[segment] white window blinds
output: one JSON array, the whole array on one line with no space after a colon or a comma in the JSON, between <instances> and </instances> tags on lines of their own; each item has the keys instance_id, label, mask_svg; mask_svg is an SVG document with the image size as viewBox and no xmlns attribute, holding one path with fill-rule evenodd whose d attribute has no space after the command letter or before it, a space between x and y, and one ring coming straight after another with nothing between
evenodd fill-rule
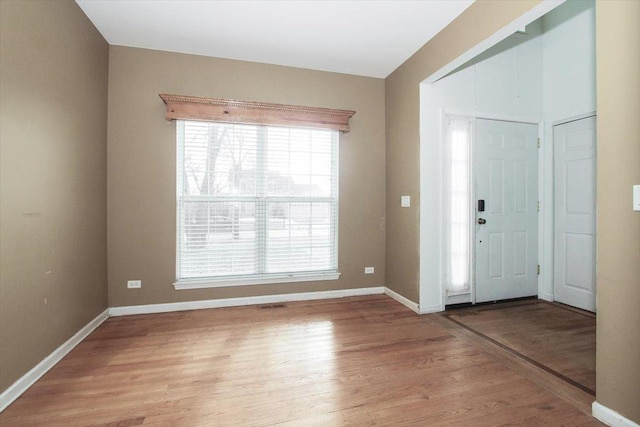
<instances>
[{"instance_id":1,"label":"white window blinds","mask_svg":"<svg viewBox=\"0 0 640 427\"><path fill-rule=\"evenodd\" d=\"M178 120L177 125L177 212L178 232L177 281L229 278L253 278L286 273L333 272L337 271L338 165L338 130L292 128Z\"/></svg>"}]
</instances>

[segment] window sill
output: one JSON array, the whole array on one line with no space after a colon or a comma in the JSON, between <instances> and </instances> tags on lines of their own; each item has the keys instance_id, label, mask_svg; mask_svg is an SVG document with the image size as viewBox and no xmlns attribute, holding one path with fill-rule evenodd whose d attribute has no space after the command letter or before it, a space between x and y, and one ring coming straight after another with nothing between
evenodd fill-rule
<instances>
[{"instance_id":1,"label":"window sill","mask_svg":"<svg viewBox=\"0 0 640 427\"><path fill-rule=\"evenodd\" d=\"M333 270L328 272L293 273L285 274L280 274L256 276L240 276L220 278L209 278L194 280L184 280L173 283L174 289L179 290L240 286L249 285L276 284L283 283L334 280L339 279L341 273Z\"/></svg>"}]
</instances>

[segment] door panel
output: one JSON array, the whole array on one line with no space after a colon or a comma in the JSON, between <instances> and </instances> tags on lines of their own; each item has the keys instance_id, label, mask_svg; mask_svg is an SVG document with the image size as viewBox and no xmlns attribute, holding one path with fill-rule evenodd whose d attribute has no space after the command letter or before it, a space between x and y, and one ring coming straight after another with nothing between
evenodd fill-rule
<instances>
[{"instance_id":1,"label":"door panel","mask_svg":"<svg viewBox=\"0 0 640 427\"><path fill-rule=\"evenodd\" d=\"M526 248L528 247L527 242L527 233L522 231L514 231L514 276L525 276L527 272L527 253Z\"/></svg>"},{"instance_id":2,"label":"door panel","mask_svg":"<svg viewBox=\"0 0 640 427\"><path fill-rule=\"evenodd\" d=\"M537 169L537 125L479 119L476 121L475 164L475 198L485 200L485 212L476 212L476 219L486 219L486 224L476 224L475 258L476 270L476 302L481 302L538 295L537 276Z\"/></svg>"},{"instance_id":3,"label":"door panel","mask_svg":"<svg viewBox=\"0 0 640 427\"><path fill-rule=\"evenodd\" d=\"M595 189L596 117L590 117L554 127L554 300L590 311L595 311Z\"/></svg>"},{"instance_id":4,"label":"door panel","mask_svg":"<svg viewBox=\"0 0 640 427\"><path fill-rule=\"evenodd\" d=\"M502 278L504 274L504 267L503 260L504 256L503 249L503 232L489 232L489 263L490 269L489 278Z\"/></svg>"},{"instance_id":5,"label":"door panel","mask_svg":"<svg viewBox=\"0 0 640 427\"><path fill-rule=\"evenodd\" d=\"M488 210L493 214L503 214L503 179L504 175L503 164L503 159L489 159L491 174L490 172L489 188L491 201L489 204L490 209Z\"/></svg>"}]
</instances>

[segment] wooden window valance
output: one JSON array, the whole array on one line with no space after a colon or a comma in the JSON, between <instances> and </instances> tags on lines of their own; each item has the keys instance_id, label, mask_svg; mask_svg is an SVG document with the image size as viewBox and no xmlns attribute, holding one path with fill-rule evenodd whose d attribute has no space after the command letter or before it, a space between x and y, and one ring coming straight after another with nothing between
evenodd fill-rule
<instances>
[{"instance_id":1,"label":"wooden window valance","mask_svg":"<svg viewBox=\"0 0 640 427\"><path fill-rule=\"evenodd\" d=\"M263 125L310 127L330 129L341 131L345 133L349 132L349 120L355 113L355 111L257 102L251 102L222 99L160 94L160 96L167 106L166 116L167 120L194 120Z\"/></svg>"}]
</instances>

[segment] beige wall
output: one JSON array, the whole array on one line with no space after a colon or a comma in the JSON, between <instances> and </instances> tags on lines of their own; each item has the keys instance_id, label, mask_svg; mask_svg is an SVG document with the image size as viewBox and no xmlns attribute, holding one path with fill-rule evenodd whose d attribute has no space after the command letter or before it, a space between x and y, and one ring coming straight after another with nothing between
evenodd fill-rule
<instances>
[{"instance_id":1,"label":"beige wall","mask_svg":"<svg viewBox=\"0 0 640 427\"><path fill-rule=\"evenodd\" d=\"M384 231L385 199L384 80L215 58L112 46L110 52L108 144L108 240L109 306L119 306L364 287L385 285L385 236ZM340 160L339 271L343 274L339 280L331 281L175 291L172 285L175 278L175 184L175 124L164 120L165 107L158 93L166 93L315 106L355 110L356 114L351 120L351 132L340 137ZM142 279L142 290L126 289L126 280ZM377 274L364 276L364 266L374 266Z\"/></svg>"},{"instance_id":2,"label":"beige wall","mask_svg":"<svg viewBox=\"0 0 640 427\"><path fill-rule=\"evenodd\" d=\"M597 328L597 401L640 424L640 212L632 212L632 185L640 183L640 1L598 1L596 5L596 21L598 161L597 183L598 235L597 251L598 261L597 284L598 317Z\"/></svg>"},{"instance_id":3,"label":"beige wall","mask_svg":"<svg viewBox=\"0 0 640 427\"><path fill-rule=\"evenodd\" d=\"M0 1L0 191L1 199L0 252L0 393L94 318L107 307L106 266L106 137L108 45L73 1L4 1Z\"/></svg>"},{"instance_id":4,"label":"beige wall","mask_svg":"<svg viewBox=\"0 0 640 427\"><path fill-rule=\"evenodd\" d=\"M538 4L539 0L512 1L508 0L478 0L389 76L386 80L386 134L387 148L386 152L387 194L386 214L387 218L386 237L386 280L387 286L415 302L419 302L419 207L420 203L419 182L419 84L433 73L496 32ZM412 195L411 208L400 208L400 195Z\"/></svg>"}]
</instances>

